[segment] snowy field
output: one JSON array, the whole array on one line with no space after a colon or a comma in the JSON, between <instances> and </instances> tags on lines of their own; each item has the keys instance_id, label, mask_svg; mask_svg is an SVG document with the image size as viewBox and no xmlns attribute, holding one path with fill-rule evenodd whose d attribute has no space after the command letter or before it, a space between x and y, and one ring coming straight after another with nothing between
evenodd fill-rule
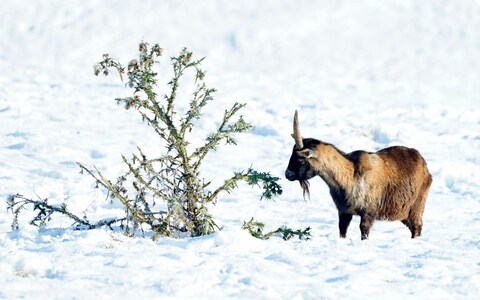
<instances>
[{"instance_id":1,"label":"snowy field","mask_svg":"<svg viewBox=\"0 0 480 300\"><path fill-rule=\"evenodd\" d=\"M19 0L0 3L0 199L14 193L51 199L52 204L64 202L77 214L87 213L92 219L120 214L119 205L108 202L101 190L93 189L92 179L79 173L75 161L100 168L111 179L125 170L120 155L133 153L137 144L153 152L161 148L149 128L133 113L117 106L113 98L129 94L116 77L94 77L93 66L106 51L126 64L133 57L141 40L162 45L168 58L186 46L198 57L206 57L207 82L218 90L214 103L206 110L205 121L198 124L200 133L209 134L217 123L219 114L235 101L248 103L243 116L255 126L250 133L239 136L238 147L223 146L210 158L202 176L219 181L250 166L279 176L285 193L274 202L259 201L260 191L243 185L232 194L224 194L210 210L223 230L210 236L180 240L131 238L107 230L71 231L69 219L57 218L42 232L28 225L29 210L25 212L20 231L11 232L11 214L6 212L5 201L0 202L0 299L443 299L480 299L480 3L476 1L422 1L408 0L386 1L88 1ZM425 210L423 236L412 241L408 229L399 222L375 222L368 241L360 241L359 219L354 216L347 239L338 239L337 213L324 182L317 178L311 179L311 200L304 201L298 182L288 182L283 176L293 144L291 123L294 110L299 109L302 134L330 142L347 152L359 149L374 151L393 144L417 148L425 158L434 179ZM312 227L312 240L254 239L240 225L254 216L272 230L284 224L294 229Z\"/></svg>"}]
</instances>

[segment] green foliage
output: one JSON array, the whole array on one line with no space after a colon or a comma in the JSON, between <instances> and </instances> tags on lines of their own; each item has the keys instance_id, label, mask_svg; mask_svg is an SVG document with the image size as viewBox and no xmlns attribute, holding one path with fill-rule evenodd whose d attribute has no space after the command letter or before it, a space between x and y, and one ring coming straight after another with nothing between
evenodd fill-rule
<instances>
[{"instance_id":1,"label":"green foliage","mask_svg":"<svg viewBox=\"0 0 480 300\"><path fill-rule=\"evenodd\" d=\"M302 230L293 230L285 226L280 227L276 230L265 233L263 232L265 226L262 222L257 221L252 218L251 220L243 224L242 228L248 230L251 235L259 239L265 240L275 235L280 235L284 240L288 240L296 236L301 240L306 240L310 239L311 235L310 230L311 230L310 226Z\"/></svg>"}]
</instances>

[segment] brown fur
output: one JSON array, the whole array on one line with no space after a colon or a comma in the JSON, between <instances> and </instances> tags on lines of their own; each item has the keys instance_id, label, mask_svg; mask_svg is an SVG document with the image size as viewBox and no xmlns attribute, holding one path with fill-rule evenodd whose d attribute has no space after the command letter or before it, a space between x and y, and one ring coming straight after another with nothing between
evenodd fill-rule
<instances>
[{"instance_id":1,"label":"brown fur","mask_svg":"<svg viewBox=\"0 0 480 300\"><path fill-rule=\"evenodd\" d=\"M359 151L346 154L339 150L333 145L313 139L303 139L303 149L294 148L286 173L287 180L299 180L304 191L308 193L308 180L318 174L330 188L330 193L338 210L340 236L344 238L353 215L361 216L360 227L362 239L368 238L369 232L374 220L400 220L410 229L412 238L420 236L422 227L422 217L428 193L432 180L425 161L417 150L410 148L398 146L386 148L374 153Z\"/></svg>"}]
</instances>

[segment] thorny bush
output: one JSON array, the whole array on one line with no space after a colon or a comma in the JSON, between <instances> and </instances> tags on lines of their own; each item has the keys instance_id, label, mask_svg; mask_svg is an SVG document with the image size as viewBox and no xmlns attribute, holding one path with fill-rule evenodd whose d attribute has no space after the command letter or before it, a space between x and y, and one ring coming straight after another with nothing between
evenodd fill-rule
<instances>
[{"instance_id":1,"label":"thorny bush","mask_svg":"<svg viewBox=\"0 0 480 300\"><path fill-rule=\"evenodd\" d=\"M117 103L127 109L131 109L137 112L148 126L153 129L165 146L165 152L157 157L148 157L140 147L129 157L121 155L127 171L115 180L108 179L95 166L93 171L78 162L80 169L94 178L96 185L105 188L111 198L120 201L125 210L125 216L92 222L85 216L80 218L68 211L66 205L54 206L48 204L47 199L32 200L17 194L9 197L9 208L15 216L13 227L18 228L18 214L25 205L32 204L38 214L31 224L44 226L54 212L69 216L77 227L90 229L105 226L112 228L117 222L127 235L143 234L147 230L151 231L153 238L160 236L181 237L207 235L219 229L208 210L207 205L216 203L219 194L223 192L231 193L240 181L245 181L250 185L262 187L263 191L261 198L269 199L282 193L282 187L276 182L280 179L271 175L267 172L259 172L251 168L241 172L236 172L217 187L211 187L211 182L201 177L201 166L207 154L215 150L221 142L236 146L235 134L247 132L252 127L238 113L246 104L236 103L225 110L216 131L205 137L204 143L197 145L189 145L189 135L196 123L201 118L204 107L214 99L215 89L207 87L205 80L205 71L200 68L203 58L195 59L190 51L185 48L180 51L179 55L171 58L173 73L172 79L168 81L167 93L160 93L159 88L159 75L156 70L156 66L162 57L163 49L157 44L152 46L142 41L138 49L138 57L130 61L126 67L106 53L102 60L94 66L94 75L118 73L122 82L133 92L131 96L116 99ZM179 99L180 79L187 73L192 75L193 92L190 99ZM176 105L180 101L189 101L185 111L178 111Z\"/></svg>"}]
</instances>

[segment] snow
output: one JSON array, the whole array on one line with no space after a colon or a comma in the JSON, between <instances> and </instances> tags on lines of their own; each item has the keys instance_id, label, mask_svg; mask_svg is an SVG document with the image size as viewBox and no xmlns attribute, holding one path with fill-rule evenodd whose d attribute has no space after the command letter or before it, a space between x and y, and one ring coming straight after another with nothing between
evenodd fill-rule
<instances>
[{"instance_id":1,"label":"snow","mask_svg":"<svg viewBox=\"0 0 480 300\"><path fill-rule=\"evenodd\" d=\"M280 176L285 193L274 202L259 201L260 191L243 185L232 194L224 194L210 210L224 230L209 236L179 240L162 238L154 242L147 238L130 238L109 230L72 231L69 220L57 217L48 228L39 231L28 224L29 211L24 211L18 232L10 231L11 217L3 200L0 205L0 298L91 299L188 299L385 299L477 299L480 294L480 129L480 4L476 1L425 1L403 0L377 1L144 1L40 1L4 1L0 7L0 189L2 200L12 193L49 198L52 203L65 202L72 211L99 219L122 215L120 205L106 201L104 192L93 188L92 179L80 174L75 162L96 166L112 179L124 169L120 155L133 152L137 144L152 153L160 148L154 134L131 112L116 106L114 98L128 94L116 77L93 77L93 66L106 51L126 64L134 55L139 41L158 42L169 56L177 54L184 45L204 60L208 83L219 91L198 127L198 139L212 131L221 112L235 101L248 103L243 116L256 127L249 133L238 137L238 147L223 146L210 158L201 175L218 183L234 171L254 168ZM303 135L328 141L347 152L359 149L374 150L399 144L417 148L426 160L434 179L425 210L423 236L412 240L408 229L399 222L375 222L368 241L361 241L357 218L353 219L346 239L338 239L337 213L325 184L319 178L311 179L311 200L304 201L299 186L283 178L293 142L290 136L294 109L299 109ZM312 227L312 240L254 239L240 225L254 217L273 230L284 224L294 229Z\"/></svg>"}]
</instances>

